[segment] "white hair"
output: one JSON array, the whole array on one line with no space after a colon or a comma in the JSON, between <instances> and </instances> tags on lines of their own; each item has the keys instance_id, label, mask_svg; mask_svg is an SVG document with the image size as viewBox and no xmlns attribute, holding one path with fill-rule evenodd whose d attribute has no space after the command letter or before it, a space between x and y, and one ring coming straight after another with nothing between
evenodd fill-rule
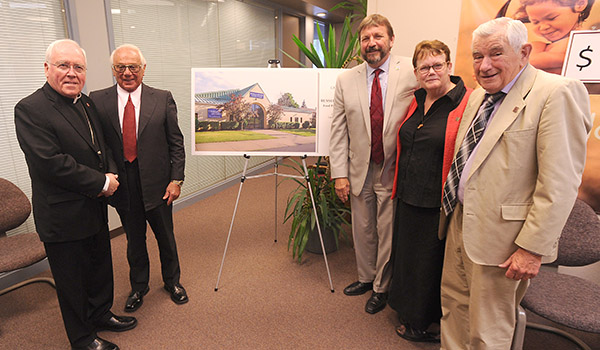
<instances>
[{"instance_id":1,"label":"white hair","mask_svg":"<svg viewBox=\"0 0 600 350\"><path fill-rule=\"evenodd\" d=\"M507 17L501 17L486 22L478 26L473 33L472 36L473 41L477 38L484 38L497 33L503 33L509 44L516 53L527 43L527 30L525 26L521 21L512 19Z\"/></svg>"},{"instance_id":2,"label":"white hair","mask_svg":"<svg viewBox=\"0 0 600 350\"><path fill-rule=\"evenodd\" d=\"M130 49L136 51L140 57L141 63L144 67L146 65L146 61L140 49L136 46L132 44L123 44L118 47L112 52L110 56L110 61L113 65L115 52L121 49Z\"/></svg>"},{"instance_id":3,"label":"white hair","mask_svg":"<svg viewBox=\"0 0 600 350\"><path fill-rule=\"evenodd\" d=\"M65 43L69 43L74 45L82 52L86 66L87 66L87 59L85 50L80 46L77 42L70 39L60 39L50 43L46 50L45 57L45 61L48 63L53 63L49 61L51 61L51 57L54 50L57 45L60 45Z\"/></svg>"}]
</instances>

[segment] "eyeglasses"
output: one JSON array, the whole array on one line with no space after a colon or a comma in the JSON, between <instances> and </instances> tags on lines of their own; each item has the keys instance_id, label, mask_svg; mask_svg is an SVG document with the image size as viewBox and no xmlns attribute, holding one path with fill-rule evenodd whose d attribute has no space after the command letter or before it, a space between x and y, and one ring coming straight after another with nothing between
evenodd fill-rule
<instances>
[{"instance_id":1,"label":"eyeglasses","mask_svg":"<svg viewBox=\"0 0 600 350\"><path fill-rule=\"evenodd\" d=\"M116 72L123 73L127 70L128 68L131 73L135 73L139 72L142 67L142 65L124 65L119 64L115 65L112 65L112 67Z\"/></svg>"},{"instance_id":2,"label":"eyeglasses","mask_svg":"<svg viewBox=\"0 0 600 350\"><path fill-rule=\"evenodd\" d=\"M86 69L86 67L78 64L69 64L64 62L54 63L48 63L54 66L60 71L64 73L66 73L72 68L77 73L83 73Z\"/></svg>"},{"instance_id":3,"label":"eyeglasses","mask_svg":"<svg viewBox=\"0 0 600 350\"><path fill-rule=\"evenodd\" d=\"M422 66L416 69L420 74L425 75L429 73L431 68L433 68L435 72L439 72L440 71L446 66L447 62L443 62L441 63L437 63L433 65L429 66Z\"/></svg>"}]
</instances>

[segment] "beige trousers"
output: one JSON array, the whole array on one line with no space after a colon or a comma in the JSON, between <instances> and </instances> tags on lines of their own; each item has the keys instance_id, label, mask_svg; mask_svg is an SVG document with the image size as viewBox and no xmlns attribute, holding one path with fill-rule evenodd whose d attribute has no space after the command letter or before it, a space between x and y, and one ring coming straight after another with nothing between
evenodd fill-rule
<instances>
[{"instance_id":1,"label":"beige trousers","mask_svg":"<svg viewBox=\"0 0 600 350\"><path fill-rule=\"evenodd\" d=\"M463 242L462 221L462 205L458 204L449 222L441 286L442 317L441 322L441 350L461 350L465 349L474 350L510 350L516 321L516 307L520 302L528 286L529 281L515 281L504 276L506 270L495 266L488 266L476 264L470 260L465 251Z\"/></svg>"},{"instance_id":2,"label":"beige trousers","mask_svg":"<svg viewBox=\"0 0 600 350\"><path fill-rule=\"evenodd\" d=\"M391 267L390 263L393 229L394 203L391 199L392 188L383 187L380 181L381 165L370 163L365 183L359 196L351 195L352 219L352 229L359 282L373 282L373 290L378 293L387 292L391 279Z\"/></svg>"}]
</instances>

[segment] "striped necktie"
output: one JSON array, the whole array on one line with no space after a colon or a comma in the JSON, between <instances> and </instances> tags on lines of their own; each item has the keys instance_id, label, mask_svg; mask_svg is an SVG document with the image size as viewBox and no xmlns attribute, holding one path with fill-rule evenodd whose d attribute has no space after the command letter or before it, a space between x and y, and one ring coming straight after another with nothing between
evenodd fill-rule
<instances>
[{"instance_id":1,"label":"striped necktie","mask_svg":"<svg viewBox=\"0 0 600 350\"><path fill-rule=\"evenodd\" d=\"M505 94L501 91L491 95L485 94L485 100L474 120L467 132L458 152L455 157L450 169L444 188L443 201L443 205L446 215L450 215L454 210L457 200L457 193L461 175L465 165L469 157L476 146L481 139L495 105Z\"/></svg>"}]
</instances>

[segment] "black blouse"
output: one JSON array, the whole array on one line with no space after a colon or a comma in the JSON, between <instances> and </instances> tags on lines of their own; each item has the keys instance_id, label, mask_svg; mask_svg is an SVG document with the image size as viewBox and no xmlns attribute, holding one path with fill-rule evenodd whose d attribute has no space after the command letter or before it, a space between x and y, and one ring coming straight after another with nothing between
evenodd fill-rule
<instances>
[{"instance_id":1,"label":"black blouse","mask_svg":"<svg viewBox=\"0 0 600 350\"><path fill-rule=\"evenodd\" d=\"M451 80L456 86L445 95L434 102L426 114L424 112L424 106L426 91L421 88L415 92L417 107L415 111L403 125L399 131L401 146L401 152L398 166L397 191L398 198L408 204L419 207L428 208L436 208L441 206L442 182L442 172L446 126L449 113L459 105L466 91L464 84L461 78L457 76L451 76Z\"/></svg>"}]
</instances>

